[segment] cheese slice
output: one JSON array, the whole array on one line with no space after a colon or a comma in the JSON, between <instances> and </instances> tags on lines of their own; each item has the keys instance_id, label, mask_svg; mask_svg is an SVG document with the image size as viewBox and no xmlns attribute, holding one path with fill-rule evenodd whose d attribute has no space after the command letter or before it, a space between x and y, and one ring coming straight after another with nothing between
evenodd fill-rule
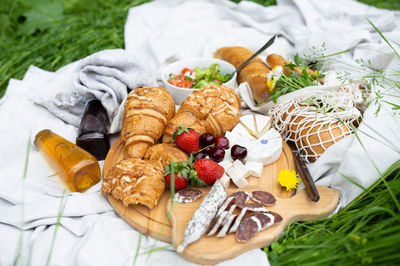
<instances>
[{"instance_id":1,"label":"cheese slice","mask_svg":"<svg viewBox=\"0 0 400 266\"><path fill-rule=\"evenodd\" d=\"M237 159L237 160L234 161L232 165L234 165L233 166L241 177L246 178L250 175L251 175L251 170L244 165L241 161Z\"/></svg>"},{"instance_id":2,"label":"cheese slice","mask_svg":"<svg viewBox=\"0 0 400 266\"><path fill-rule=\"evenodd\" d=\"M250 161L247 161L245 165L246 168L250 170L250 175L253 176L257 177L261 177L261 176L263 169L264 166L263 163Z\"/></svg>"},{"instance_id":3,"label":"cheese slice","mask_svg":"<svg viewBox=\"0 0 400 266\"><path fill-rule=\"evenodd\" d=\"M240 188L246 187L248 184L247 180L238 174L237 170L232 166L226 170L227 175L229 175L229 176L232 180L235 185Z\"/></svg>"},{"instance_id":4,"label":"cheese slice","mask_svg":"<svg viewBox=\"0 0 400 266\"><path fill-rule=\"evenodd\" d=\"M224 168L225 170L225 171L230 167L232 166L232 162L231 162L228 160L224 160L218 163L218 164Z\"/></svg>"},{"instance_id":5,"label":"cheese slice","mask_svg":"<svg viewBox=\"0 0 400 266\"><path fill-rule=\"evenodd\" d=\"M228 188L230 184L230 177L225 174L224 173L220 179L219 179L221 183L222 183L225 188Z\"/></svg>"}]
</instances>

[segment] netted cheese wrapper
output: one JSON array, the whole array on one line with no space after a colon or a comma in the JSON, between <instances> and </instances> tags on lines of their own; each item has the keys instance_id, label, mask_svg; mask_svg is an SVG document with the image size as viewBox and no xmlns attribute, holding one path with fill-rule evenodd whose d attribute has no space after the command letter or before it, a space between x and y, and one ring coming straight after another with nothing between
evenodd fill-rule
<instances>
[{"instance_id":1,"label":"netted cheese wrapper","mask_svg":"<svg viewBox=\"0 0 400 266\"><path fill-rule=\"evenodd\" d=\"M279 97L276 105L270 112L274 122L275 127L286 141L293 141L300 152L301 157L309 162L313 162L332 145L352 133L352 128L360 122L362 114L356 107L362 100L360 96L359 83L348 84L329 86L318 86L308 87Z\"/></svg>"}]
</instances>

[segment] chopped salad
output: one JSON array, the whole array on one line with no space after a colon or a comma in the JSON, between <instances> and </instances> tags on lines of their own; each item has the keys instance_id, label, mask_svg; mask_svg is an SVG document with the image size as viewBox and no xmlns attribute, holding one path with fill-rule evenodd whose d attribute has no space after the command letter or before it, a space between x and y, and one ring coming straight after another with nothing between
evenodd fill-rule
<instances>
[{"instance_id":1,"label":"chopped salad","mask_svg":"<svg viewBox=\"0 0 400 266\"><path fill-rule=\"evenodd\" d=\"M181 72L176 75L172 73L169 74L168 83L178 87L185 88L199 89L204 87L210 84L216 84L220 85L228 81L232 78L232 74L226 74L224 75L220 73L220 67L217 63L209 65L211 66L207 68L195 68L194 70L187 68L183 68Z\"/></svg>"}]
</instances>

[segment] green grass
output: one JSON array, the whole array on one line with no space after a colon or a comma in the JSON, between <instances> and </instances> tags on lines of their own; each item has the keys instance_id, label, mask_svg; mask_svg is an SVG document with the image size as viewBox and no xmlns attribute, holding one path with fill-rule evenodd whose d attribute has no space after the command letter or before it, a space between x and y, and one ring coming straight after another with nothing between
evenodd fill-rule
<instances>
[{"instance_id":1,"label":"green grass","mask_svg":"<svg viewBox=\"0 0 400 266\"><path fill-rule=\"evenodd\" d=\"M114 48L123 48L123 32L128 8L148 1L145 0L114 0L110 1L92 0L66 0L62 2L50 0L36 0L37 8L30 6L28 0L0 0L0 98L4 93L10 78L21 79L31 64L50 71L54 71L67 64L100 50ZM375 185L346 208L330 218L311 222L299 222L291 224L280 239L264 249L273 265L351 265L368 264L391 265L400 259L400 215L397 207L400 196L400 163L396 162ZM384 8L400 10L400 0L381 1L363 0L361 2ZM266 5L275 4L274 0L260 1L254 1Z\"/></svg>"}]
</instances>

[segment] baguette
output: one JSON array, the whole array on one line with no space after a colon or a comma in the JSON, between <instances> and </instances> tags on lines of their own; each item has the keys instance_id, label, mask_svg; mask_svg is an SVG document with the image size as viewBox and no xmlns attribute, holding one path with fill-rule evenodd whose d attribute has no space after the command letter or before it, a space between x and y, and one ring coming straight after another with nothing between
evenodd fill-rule
<instances>
[{"instance_id":1,"label":"baguette","mask_svg":"<svg viewBox=\"0 0 400 266\"><path fill-rule=\"evenodd\" d=\"M270 70L260 58L256 57L257 58L252 59L249 63L238 72L237 78L238 84L246 82L250 85L254 99L257 103L258 102L266 98L270 93L268 89L267 82L267 75ZM214 52L214 57L222 60L227 61L233 65L237 68L244 62L254 54L251 50L243 47L223 47Z\"/></svg>"}]
</instances>

